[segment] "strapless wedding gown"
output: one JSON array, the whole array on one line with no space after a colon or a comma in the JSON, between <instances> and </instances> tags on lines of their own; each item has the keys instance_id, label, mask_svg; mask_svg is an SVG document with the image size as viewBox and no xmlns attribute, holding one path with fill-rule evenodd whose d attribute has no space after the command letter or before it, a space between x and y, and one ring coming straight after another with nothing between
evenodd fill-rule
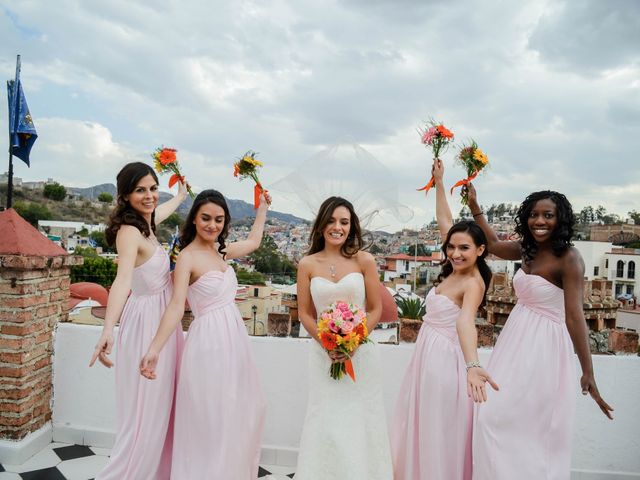
<instances>
[{"instance_id":1,"label":"strapless wedding gown","mask_svg":"<svg viewBox=\"0 0 640 480\"><path fill-rule=\"evenodd\" d=\"M295 480L391 480L393 476L386 418L383 402L379 355L375 345L371 343L360 346L353 358L356 383L347 376L335 381L329 374L330 360L325 350L314 340L310 344L309 363L309 401L301 440L299 458ZM310 286L311 295L318 314L334 302L341 300L365 307L365 291L364 278L360 272L352 272L336 283L321 277L312 278Z\"/></svg>"}]
</instances>

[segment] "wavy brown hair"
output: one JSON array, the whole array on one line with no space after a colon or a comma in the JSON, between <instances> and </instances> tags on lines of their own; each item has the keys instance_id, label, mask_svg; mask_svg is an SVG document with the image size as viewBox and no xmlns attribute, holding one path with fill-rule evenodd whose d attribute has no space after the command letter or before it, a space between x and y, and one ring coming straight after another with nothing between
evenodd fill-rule
<instances>
[{"instance_id":1,"label":"wavy brown hair","mask_svg":"<svg viewBox=\"0 0 640 480\"><path fill-rule=\"evenodd\" d=\"M109 246L114 246L116 241L117 233L122 225L131 225L137 228L145 237L150 237L152 230L154 234L156 230L155 219L155 210L152 215L151 220L151 225L149 225L142 215L131 206L125 197L133 192L142 178L148 175L152 176L157 184L159 182L156 174L150 166L141 162L133 162L125 165L120 171L117 176L117 195L116 206L112 212L109 219L105 234L106 241Z\"/></svg>"},{"instance_id":2,"label":"wavy brown hair","mask_svg":"<svg viewBox=\"0 0 640 480\"><path fill-rule=\"evenodd\" d=\"M228 234L231 217L227 203L223 195L218 190L209 189L201 192L197 195L182 227L179 241L180 245L180 249L184 249L188 245L194 240L197 233L194 221L201 206L206 203L212 203L221 207L224 211L225 217L223 228L217 238L218 245L218 252L224 257L225 255L224 250L226 247L225 241Z\"/></svg>"},{"instance_id":3,"label":"wavy brown hair","mask_svg":"<svg viewBox=\"0 0 640 480\"><path fill-rule=\"evenodd\" d=\"M348 258L354 255L363 248L363 239L359 219L355 212L353 205L347 200L341 197L333 196L325 200L320 207L312 228L310 236L310 247L307 253L308 255L316 253L324 249L325 243L323 232L325 228L329 223L335 209L339 207L345 207L350 213L350 228L347 239L341 247L341 251L342 255Z\"/></svg>"}]
</instances>

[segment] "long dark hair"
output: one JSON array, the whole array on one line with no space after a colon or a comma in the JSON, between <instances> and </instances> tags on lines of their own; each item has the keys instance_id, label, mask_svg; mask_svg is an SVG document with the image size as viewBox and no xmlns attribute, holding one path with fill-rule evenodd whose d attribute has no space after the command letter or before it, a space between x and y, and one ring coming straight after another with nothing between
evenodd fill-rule
<instances>
[{"instance_id":1,"label":"long dark hair","mask_svg":"<svg viewBox=\"0 0 640 480\"><path fill-rule=\"evenodd\" d=\"M115 244L117 233L122 225L131 225L137 228L145 237L149 237L152 230L155 234L156 229L155 220L155 210L151 218L151 225L149 225L142 215L132 207L125 197L133 192L141 179L150 174L157 184L159 182L156 174L150 166L141 162L133 162L125 165L120 171L117 176L117 197L116 206L112 212L109 219L107 228L105 230L105 238L108 245L112 246Z\"/></svg>"},{"instance_id":2,"label":"long dark hair","mask_svg":"<svg viewBox=\"0 0 640 480\"><path fill-rule=\"evenodd\" d=\"M531 232L528 225L528 219L535 204L540 200L549 199L555 204L557 212L557 225L551 234L551 245L552 251L555 256L561 256L569 247L573 245L571 241L574 233L575 218L571 204L563 194L553 191L546 190L532 193L525 199L518 209L515 220L515 233L519 235L521 239L522 254L524 258L525 263L530 263L536 256L538 249L538 245Z\"/></svg>"},{"instance_id":3,"label":"long dark hair","mask_svg":"<svg viewBox=\"0 0 640 480\"><path fill-rule=\"evenodd\" d=\"M196 233L196 229L194 221L201 206L206 203L212 203L221 207L224 211L225 217L223 228L217 238L219 246L218 251L224 258L225 254L223 250L226 248L225 241L228 234L229 227L231 220L229 209L226 201L223 195L218 190L209 189L203 191L197 195L182 227L180 234L180 249L184 249L188 245L195 239Z\"/></svg>"},{"instance_id":4,"label":"long dark hair","mask_svg":"<svg viewBox=\"0 0 640 480\"><path fill-rule=\"evenodd\" d=\"M441 263L442 268L437 280L439 283L446 278L453 272L453 266L447 256L447 249L453 234L458 233L466 233L470 235L476 247L485 246L483 253L477 258L476 263L477 267L485 285L485 289L481 305L484 305L486 298L485 298L492 276L492 272L486 262L486 258L488 254L487 239L483 231L477 223L473 221L460 221L452 226L449 230L441 248L445 258Z\"/></svg>"},{"instance_id":5,"label":"long dark hair","mask_svg":"<svg viewBox=\"0 0 640 480\"><path fill-rule=\"evenodd\" d=\"M355 212L353 205L347 200L341 197L333 196L325 200L320 207L312 228L310 236L310 246L307 255L316 253L324 249L325 243L323 231L329 223L335 209L339 207L345 207L350 213L350 229L346 240L341 247L340 251L343 256L349 258L356 254L363 246L362 234L359 219Z\"/></svg>"}]
</instances>

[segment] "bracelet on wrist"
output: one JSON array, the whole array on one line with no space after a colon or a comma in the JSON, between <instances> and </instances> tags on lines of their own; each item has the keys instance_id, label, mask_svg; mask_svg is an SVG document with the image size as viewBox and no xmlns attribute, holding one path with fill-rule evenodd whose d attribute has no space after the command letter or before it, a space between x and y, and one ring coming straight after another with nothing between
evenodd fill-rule
<instances>
[{"instance_id":1,"label":"bracelet on wrist","mask_svg":"<svg viewBox=\"0 0 640 480\"><path fill-rule=\"evenodd\" d=\"M465 366L467 371L472 368L482 368L482 367L479 361L469 361L471 362L466 362Z\"/></svg>"},{"instance_id":2,"label":"bracelet on wrist","mask_svg":"<svg viewBox=\"0 0 640 480\"><path fill-rule=\"evenodd\" d=\"M472 212L472 217L475 218L478 216L480 216L484 214L484 212L480 211L480 212L473 214Z\"/></svg>"}]
</instances>

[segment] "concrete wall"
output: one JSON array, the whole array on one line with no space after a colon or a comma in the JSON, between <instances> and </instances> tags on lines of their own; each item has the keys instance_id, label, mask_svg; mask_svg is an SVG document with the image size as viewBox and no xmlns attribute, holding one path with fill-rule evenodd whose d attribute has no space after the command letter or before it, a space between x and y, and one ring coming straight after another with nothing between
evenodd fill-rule
<instances>
[{"instance_id":1,"label":"concrete wall","mask_svg":"<svg viewBox=\"0 0 640 480\"><path fill-rule=\"evenodd\" d=\"M615 419L612 423L603 416L593 401L582 396L576 379L577 412L573 462L573 479L640 479L640 358L633 356L596 356L593 360L600 391L604 397L615 409ZM54 440L75 442L108 447L112 441L115 415L114 372L98 365L89 370L87 365L100 331L98 327L60 323L56 336L54 367ZM306 379L308 340L264 337L250 339L268 402L268 410L263 446L264 463L294 464L307 402L307 383ZM414 347L413 345L379 345L383 366L385 404L389 421L402 378ZM486 363L491 350L481 350L481 362ZM630 475L615 474L623 471Z\"/></svg>"}]
</instances>

